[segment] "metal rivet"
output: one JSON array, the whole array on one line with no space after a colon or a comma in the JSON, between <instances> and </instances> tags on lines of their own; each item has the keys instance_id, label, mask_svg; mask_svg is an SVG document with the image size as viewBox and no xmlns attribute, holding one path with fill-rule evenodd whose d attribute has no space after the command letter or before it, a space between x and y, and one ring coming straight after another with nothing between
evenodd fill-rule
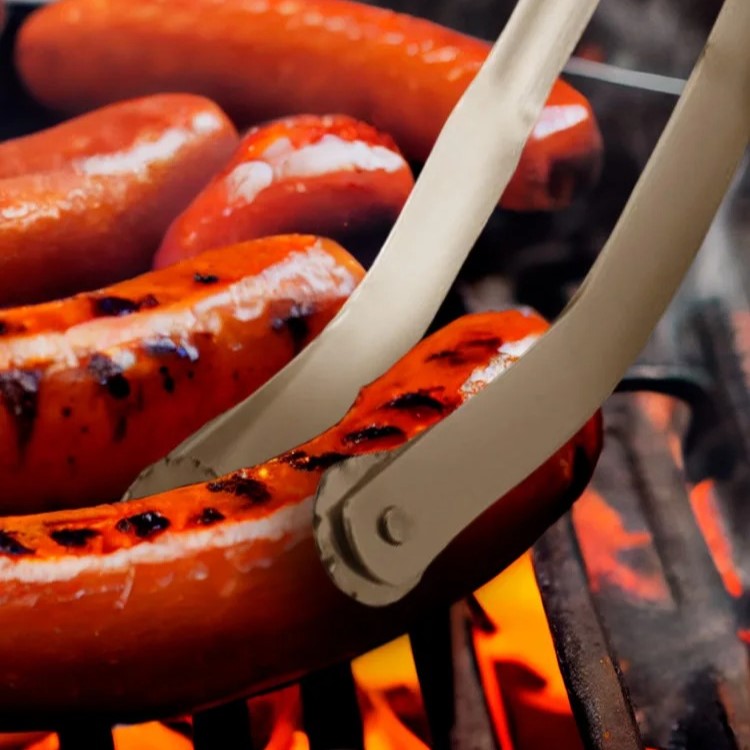
<instances>
[{"instance_id":1,"label":"metal rivet","mask_svg":"<svg viewBox=\"0 0 750 750\"><path fill-rule=\"evenodd\" d=\"M405 543L409 540L410 526L410 522L408 516L399 508L395 506L391 506L384 510L379 520L379 532L382 538L393 545L400 545Z\"/></svg>"}]
</instances>

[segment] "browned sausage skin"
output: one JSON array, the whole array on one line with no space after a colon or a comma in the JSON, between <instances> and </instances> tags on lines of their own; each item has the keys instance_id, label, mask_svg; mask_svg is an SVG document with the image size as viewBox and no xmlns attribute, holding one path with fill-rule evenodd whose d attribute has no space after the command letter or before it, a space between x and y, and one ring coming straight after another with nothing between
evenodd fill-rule
<instances>
[{"instance_id":1,"label":"browned sausage skin","mask_svg":"<svg viewBox=\"0 0 750 750\"><path fill-rule=\"evenodd\" d=\"M184 262L107 288L64 300L0 311L0 512L28 513L118 499L139 471L168 452L206 422L241 401L289 362L333 317L365 274L357 262L335 243L310 236L292 235L253 241L211 251Z\"/></svg>"},{"instance_id":2,"label":"browned sausage skin","mask_svg":"<svg viewBox=\"0 0 750 750\"><path fill-rule=\"evenodd\" d=\"M509 563L573 502L585 485L600 450L601 424L598 414L573 439L523 483L499 501L450 546L404 603L374 611L347 598L332 585L318 560L311 529L311 500L322 470L345 457L396 446L446 416L503 369L546 328L543 320L525 309L463 317L419 344L385 375L363 390L343 421L319 437L267 463L216 480L129 503L0 521L0 627L6 635L0 643L0 711L16 727L52 727L74 709L79 717L129 721L175 714L215 701L272 688L338 659L345 659L398 635L426 607L447 603L473 590Z\"/></svg>"}]
</instances>

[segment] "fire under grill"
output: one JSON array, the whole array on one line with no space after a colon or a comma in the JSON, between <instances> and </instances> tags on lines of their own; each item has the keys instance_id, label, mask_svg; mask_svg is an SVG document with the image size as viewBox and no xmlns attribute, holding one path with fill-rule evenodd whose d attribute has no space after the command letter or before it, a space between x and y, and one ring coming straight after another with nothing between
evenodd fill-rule
<instances>
[{"instance_id":1,"label":"fire under grill","mask_svg":"<svg viewBox=\"0 0 750 750\"><path fill-rule=\"evenodd\" d=\"M571 514L559 522L536 546L533 560L574 712L592 748L711 748L733 750L750 746L750 672L748 668L747 539L748 419L747 312L730 312L717 298L695 306L683 332L693 345L693 361L703 360L705 370L693 379L711 384L706 392L691 391L693 401L683 408L676 400L654 395L614 396L606 406L606 447L590 487ZM694 452L683 460L682 441L688 423Z\"/></svg>"},{"instance_id":2,"label":"fire under grill","mask_svg":"<svg viewBox=\"0 0 750 750\"><path fill-rule=\"evenodd\" d=\"M410 686L375 688L355 665L339 664L273 694L235 702L157 725L171 749L218 750L471 750L750 750L750 548L746 543L750 530L750 310L745 292L750 286L746 265L738 258L747 242L745 188L740 181L721 220L722 230L709 241L692 279L642 357L605 407L605 448L591 484L574 509L547 532L513 576L523 584L513 591L541 600L537 621L507 610L528 600L504 595L502 580L493 596L478 594L448 610L426 613L402 645L399 664L409 661ZM551 318L561 310L605 240L673 106L674 96L600 81L575 80L597 110L608 152L598 189L569 210L555 216L497 214L483 234L435 322L435 328L464 313L514 302L529 304ZM50 125L49 115L32 106L10 74L12 38L28 8L14 7L0 45L0 139ZM71 716L54 741L39 739L32 750L119 750L116 731ZM521 656L511 658L497 645L514 636L510 613L530 644L527 656L549 651L551 666L545 671ZM474 9L458 21L480 17L490 3L473 0ZM430 16L430 6L414 2L406 10ZM603 15L607 43L613 43L610 16ZM438 3L442 22L449 22L448 2ZM552 699L551 679L561 677L560 694Z\"/></svg>"}]
</instances>

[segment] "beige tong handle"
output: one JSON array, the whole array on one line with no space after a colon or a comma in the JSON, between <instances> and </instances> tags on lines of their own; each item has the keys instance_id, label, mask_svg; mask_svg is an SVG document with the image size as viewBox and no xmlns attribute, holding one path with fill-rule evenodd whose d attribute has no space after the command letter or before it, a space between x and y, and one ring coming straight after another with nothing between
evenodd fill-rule
<instances>
[{"instance_id":1,"label":"beige tong handle","mask_svg":"<svg viewBox=\"0 0 750 750\"><path fill-rule=\"evenodd\" d=\"M316 535L323 561L337 585L358 599L377 605L397 600L417 582L426 568L457 535L498 499L528 476L579 430L609 395L642 348L675 293L703 241L747 145L750 129L750 4L749 0L727 0L678 105L611 237L577 295L550 330L515 364L440 424L386 458L371 458L331 469L321 485L316 504Z\"/></svg>"},{"instance_id":2,"label":"beige tong handle","mask_svg":"<svg viewBox=\"0 0 750 750\"><path fill-rule=\"evenodd\" d=\"M378 376L421 339L513 174L556 79L595 10L599 0L521 0L492 50L445 124L407 202L373 266L337 316L303 352L254 395L192 435L168 457L143 472L126 497L140 497L203 478L203 469L221 474L268 459L314 436L341 418L361 387Z\"/></svg>"}]
</instances>

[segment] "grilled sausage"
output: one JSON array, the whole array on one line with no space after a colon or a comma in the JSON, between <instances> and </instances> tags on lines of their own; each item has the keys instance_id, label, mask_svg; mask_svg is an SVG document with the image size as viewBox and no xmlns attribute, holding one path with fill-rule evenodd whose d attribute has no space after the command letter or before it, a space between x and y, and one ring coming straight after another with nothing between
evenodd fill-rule
<instances>
[{"instance_id":1,"label":"grilled sausage","mask_svg":"<svg viewBox=\"0 0 750 750\"><path fill-rule=\"evenodd\" d=\"M409 167L391 139L367 125L346 116L297 116L257 127L251 130L230 162L172 224L155 258L155 268L162 267L210 248L255 238L293 232L308 233L332 238L351 250L363 238L373 242L383 241L413 188L413 178Z\"/></svg>"},{"instance_id":2,"label":"grilled sausage","mask_svg":"<svg viewBox=\"0 0 750 750\"><path fill-rule=\"evenodd\" d=\"M24 82L37 99L53 108L74 113L126 97L167 90L189 91L209 96L240 122L248 124L297 113L344 113L366 121L391 135L410 160L424 161L447 117L488 54L489 44L427 21L344 0L61 0L35 13L21 29L16 50L17 65ZM588 187L600 174L601 136L588 100L563 81L557 82L501 204L513 210L546 210L567 205L577 192Z\"/></svg>"},{"instance_id":3,"label":"grilled sausage","mask_svg":"<svg viewBox=\"0 0 750 750\"><path fill-rule=\"evenodd\" d=\"M0 306L39 302L110 284L148 270L165 230L231 155L239 140L234 126L214 103L193 95L160 95L113 105L42 132L0 144Z\"/></svg>"},{"instance_id":4,"label":"grilled sausage","mask_svg":"<svg viewBox=\"0 0 750 750\"><path fill-rule=\"evenodd\" d=\"M443 418L505 368L547 325L526 309L462 317L419 344L383 376L362 391L343 421L313 440L269 462L221 478L136 501L80 510L0 519L0 718L24 729L54 726L75 710L77 718L135 721L179 713L205 704L278 686L334 661L351 657L401 633L428 607L451 602L481 585L516 557L575 500L587 482L600 449L601 425L598 415L530 477L487 511L442 554L413 593L396 605L374 611L349 599L331 584L318 559L311 527L311 499L323 470L347 456L393 448Z\"/></svg>"},{"instance_id":5,"label":"grilled sausage","mask_svg":"<svg viewBox=\"0 0 750 750\"><path fill-rule=\"evenodd\" d=\"M118 499L138 472L173 448L208 421L242 400L288 363L333 317L365 273L357 262L333 242L308 236L286 236L255 241L210 251L186 262L97 291L54 302L0 311L0 512L27 513Z\"/></svg>"}]
</instances>

